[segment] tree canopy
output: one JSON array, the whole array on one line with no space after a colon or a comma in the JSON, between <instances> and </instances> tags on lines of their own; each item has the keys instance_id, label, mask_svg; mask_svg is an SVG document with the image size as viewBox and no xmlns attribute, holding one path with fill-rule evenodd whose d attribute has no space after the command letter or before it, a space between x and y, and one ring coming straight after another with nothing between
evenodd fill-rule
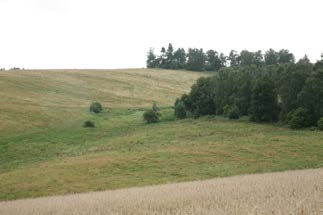
<instances>
[{"instance_id":1,"label":"tree canopy","mask_svg":"<svg viewBox=\"0 0 323 215\"><path fill-rule=\"evenodd\" d=\"M167 49L162 47L159 55L155 54L152 48L148 51L147 56L146 64L148 68L177 69L181 70L184 69L195 71L218 71L224 67L247 66L256 65L254 66L260 67L272 65L281 65L295 62L295 56L286 49L282 49L277 51L270 49L263 54L260 50L254 52L246 50L242 50L239 54L236 50L231 50L228 56L213 49L207 50L205 53L203 49L195 48L190 48L186 51L182 48L175 49L171 43L169 43ZM311 63L306 55L297 62L299 63Z\"/></svg>"},{"instance_id":2,"label":"tree canopy","mask_svg":"<svg viewBox=\"0 0 323 215\"><path fill-rule=\"evenodd\" d=\"M259 67L255 65L225 67L220 69L216 75L209 77L200 78L192 87L189 93L183 95L176 103L182 102L188 115L192 115L196 117L207 115L228 115L228 111L233 107L236 115L249 115L251 120L257 122L275 122L279 120L284 123L289 123L291 119L290 116L294 116L293 122L300 120L298 114L293 114L297 109L302 108L307 113L301 117L308 116L303 123L303 125L312 126L317 126L319 118L323 117L323 61L318 61L315 65L307 62L295 63L291 62L286 64L278 65L266 65Z\"/></svg>"},{"instance_id":3,"label":"tree canopy","mask_svg":"<svg viewBox=\"0 0 323 215\"><path fill-rule=\"evenodd\" d=\"M178 48L175 52L172 44L169 44L167 49L163 48L157 57L150 48L147 57L147 67L152 68L177 69L185 69L195 71L217 71L217 75L206 78L201 78L193 85L189 94L184 94L181 98L177 100L176 115L182 117L179 113L186 116L190 116L199 117L205 115L224 115L229 116L231 110L231 118L238 118L244 115L249 115L251 120L258 122L271 122L280 121L291 125L296 128L300 125L313 126L318 125L318 121L323 115L323 53L320 60L313 65L306 54L296 62L293 53L286 49L282 49L278 51L270 49L263 54L260 50L255 52L246 50L242 50L239 54L236 50L231 50L228 56L213 49L207 50L205 53L203 49L193 48L189 48L187 52L182 48Z\"/></svg>"}]
</instances>

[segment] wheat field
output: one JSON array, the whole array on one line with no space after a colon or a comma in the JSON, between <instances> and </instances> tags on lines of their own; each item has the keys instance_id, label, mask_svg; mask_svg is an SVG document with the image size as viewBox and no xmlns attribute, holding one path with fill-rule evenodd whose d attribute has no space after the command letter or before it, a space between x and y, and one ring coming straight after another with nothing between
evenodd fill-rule
<instances>
[{"instance_id":1,"label":"wheat field","mask_svg":"<svg viewBox=\"0 0 323 215\"><path fill-rule=\"evenodd\" d=\"M144 187L132 188L119 190L82 194L31 199L3 202L0 203L0 214L22 214L26 215L49 214L283 214L319 214L323 212L322 202L323 176L323 168L319 169L313 169L261 174L237 176L208 180Z\"/></svg>"}]
</instances>

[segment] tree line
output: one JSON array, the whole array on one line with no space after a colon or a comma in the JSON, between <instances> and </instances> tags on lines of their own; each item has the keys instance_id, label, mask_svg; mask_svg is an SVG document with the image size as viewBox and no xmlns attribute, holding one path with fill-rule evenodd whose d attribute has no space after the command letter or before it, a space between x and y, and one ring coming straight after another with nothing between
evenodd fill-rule
<instances>
[{"instance_id":1,"label":"tree line","mask_svg":"<svg viewBox=\"0 0 323 215\"><path fill-rule=\"evenodd\" d=\"M263 66L276 65L280 65L288 63L295 63L295 57L288 49L282 49L277 51L270 49L263 54L261 51L252 52L247 50L242 50L239 54L236 50L231 50L228 56L215 50L211 49L204 52L203 49L189 48L187 52L182 47L175 50L170 42L168 48L162 47L159 55L155 54L152 48L148 51L146 65L147 63L147 68L156 68L181 70L184 69L195 71L217 71L225 67L247 66L254 65L258 67ZM310 61L306 55L297 62L310 63Z\"/></svg>"},{"instance_id":2,"label":"tree line","mask_svg":"<svg viewBox=\"0 0 323 215\"><path fill-rule=\"evenodd\" d=\"M257 122L280 122L288 124L293 128L298 128L316 126L323 127L323 59L314 64L304 58L294 64L294 57L289 53L282 50L280 55L272 51L268 51L265 56L265 62L260 61L260 54L253 53L259 57L251 56L247 64L240 64L243 62L240 57L235 66L223 67L213 76L200 78L192 87L189 93L176 100L175 105L175 114L178 118L193 117L198 117L206 115L223 115L233 119L239 118L241 116L249 116L250 120ZM260 67L256 62L262 62ZM282 56L287 57L281 60Z\"/></svg>"}]
</instances>

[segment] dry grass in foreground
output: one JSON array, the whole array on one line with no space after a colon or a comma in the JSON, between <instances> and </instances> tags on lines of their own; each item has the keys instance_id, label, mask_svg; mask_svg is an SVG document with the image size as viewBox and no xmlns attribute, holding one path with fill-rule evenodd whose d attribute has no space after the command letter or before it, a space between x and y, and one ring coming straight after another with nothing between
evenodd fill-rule
<instances>
[{"instance_id":1,"label":"dry grass in foreground","mask_svg":"<svg viewBox=\"0 0 323 215\"><path fill-rule=\"evenodd\" d=\"M285 172L239 176L209 180L138 188L133 188L120 190L83 194L22 200L0 203L0 214L318 214L322 213L322 202L323 168L319 169L289 171Z\"/></svg>"}]
</instances>

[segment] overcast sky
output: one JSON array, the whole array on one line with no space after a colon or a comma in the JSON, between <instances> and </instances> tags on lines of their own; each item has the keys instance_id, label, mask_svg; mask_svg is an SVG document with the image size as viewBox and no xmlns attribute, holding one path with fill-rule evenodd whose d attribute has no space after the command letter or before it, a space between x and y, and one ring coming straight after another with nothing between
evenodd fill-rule
<instances>
[{"instance_id":1,"label":"overcast sky","mask_svg":"<svg viewBox=\"0 0 323 215\"><path fill-rule=\"evenodd\" d=\"M196 0L68 0L0 0L0 67L49 68L136 68L145 66L146 54L150 47L155 47L158 52L161 46L166 46L171 41L175 47L194 47L208 49L215 49L226 54L232 49L239 51L246 49L254 51L261 50L286 48L293 52L297 59L307 53L312 62L318 60L323 50L323 0Z\"/></svg>"}]
</instances>

